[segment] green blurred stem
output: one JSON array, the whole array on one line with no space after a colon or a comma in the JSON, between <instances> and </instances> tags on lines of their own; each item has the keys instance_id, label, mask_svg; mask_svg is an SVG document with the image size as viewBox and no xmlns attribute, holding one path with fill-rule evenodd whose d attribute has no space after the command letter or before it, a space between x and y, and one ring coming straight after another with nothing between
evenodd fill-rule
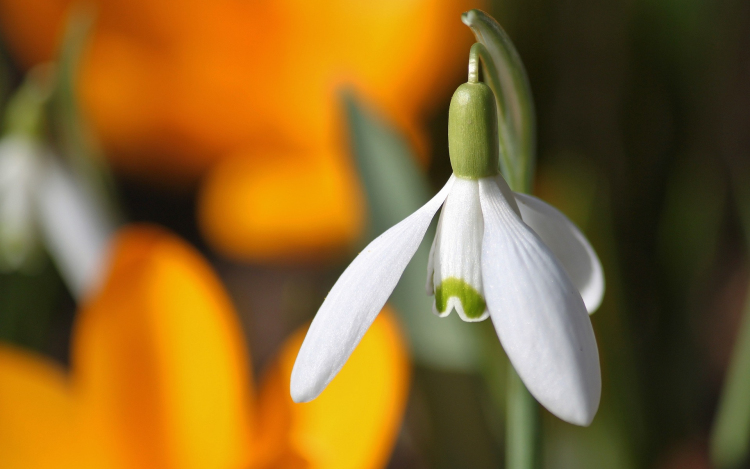
<instances>
[{"instance_id":1,"label":"green blurred stem","mask_svg":"<svg viewBox=\"0 0 750 469\"><path fill-rule=\"evenodd\" d=\"M539 408L537 402L525 387L514 368L511 365L508 369L507 392L506 428L506 469L536 469L539 465L540 434L539 429Z\"/></svg>"},{"instance_id":2,"label":"green blurred stem","mask_svg":"<svg viewBox=\"0 0 750 469\"><path fill-rule=\"evenodd\" d=\"M483 79L494 93L498 117L499 165L503 175L512 190L530 194L534 170L535 138L535 117L531 91L523 64L510 38L493 18L477 9L462 14L462 21L472 29L478 42L471 47L469 66L469 82L477 81L480 60L483 68ZM507 385L506 443L506 469L535 469L540 466L540 432L539 407L511 365Z\"/></svg>"},{"instance_id":3,"label":"green blurred stem","mask_svg":"<svg viewBox=\"0 0 750 469\"><path fill-rule=\"evenodd\" d=\"M79 98L76 87L84 53L91 37L96 13L94 6L86 2L75 4L69 11L63 38L56 63L56 77L49 112L51 129L60 152L72 170L82 179L108 218L116 225L122 218L118 197L113 177L102 156L95 137L79 107Z\"/></svg>"},{"instance_id":4,"label":"green blurred stem","mask_svg":"<svg viewBox=\"0 0 750 469\"><path fill-rule=\"evenodd\" d=\"M508 369L507 393L506 428L506 469L536 469L541 467L541 441L539 405L526 388L512 365ZM517 192L530 193L530 177L523 177L516 181L510 183L511 189Z\"/></svg>"},{"instance_id":5,"label":"green blurred stem","mask_svg":"<svg viewBox=\"0 0 750 469\"><path fill-rule=\"evenodd\" d=\"M28 73L24 82L10 98L5 111L3 126L3 133L19 135L32 139L40 138L44 130L44 111L50 97L50 81L51 70L45 66L38 66Z\"/></svg>"}]
</instances>

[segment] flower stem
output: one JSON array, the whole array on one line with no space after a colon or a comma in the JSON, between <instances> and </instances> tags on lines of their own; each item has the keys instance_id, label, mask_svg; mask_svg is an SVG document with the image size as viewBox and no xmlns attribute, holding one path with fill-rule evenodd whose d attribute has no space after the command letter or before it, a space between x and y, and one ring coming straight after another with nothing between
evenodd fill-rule
<instances>
[{"instance_id":1,"label":"flower stem","mask_svg":"<svg viewBox=\"0 0 750 469\"><path fill-rule=\"evenodd\" d=\"M468 69L468 83L477 83L479 79L480 58L483 54L487 61L487 55L486 48L480 43L476 43L471 47L470 51Z\"/></svg>"},{"instance_id":2,"label":"flower stem","mask_svg":"<svg viewBox=\"0 0 750 469\"><path fill-rule=\"evenodd\" d=\"M536 400L528 391L512 365L508 367L507 392L506 428L506 469L537 469L541 467L541 439L539 406ZM533 165L526 165L519 178L514 180L508 180L510 186L513 191L528 194L532 192L531 181L533 177ZM529 176L526 172L532 173Z\"/></svg>"},{"instance_id":3,"label":"flower stem","mask_svg":"<svg viewBox=\"0 0 750 469\"><path fill-rule=\"evenodd\" d=\"M538 404L528 391L511 365L508 369L507 394L506 429L506 461L505 468L510 469L535 469L540 467L539 448L540 448L539 413Z\"/></svg>"},{"instance_id":4,"label":"flower stem","mask_svg":"<svg viewBox=\"0 0 750 469\"><path fill-rule=\"evenodd\" d=\"M480 62L484 80L494 93L498 118L499 165L504 178L514 192L531 193L535 162L535 122L533 101L525 70L516 50L510 39L495 20L479 10L472 10L462 15L462 21L473 30L478 42L471 47L469 61L469 83L478 82ZM506 469L536 469L541 467L540 447L541 441L539 405L527 390L514 368L510 365L507 379L506 446Z\"/></svg>"}]
</instances>

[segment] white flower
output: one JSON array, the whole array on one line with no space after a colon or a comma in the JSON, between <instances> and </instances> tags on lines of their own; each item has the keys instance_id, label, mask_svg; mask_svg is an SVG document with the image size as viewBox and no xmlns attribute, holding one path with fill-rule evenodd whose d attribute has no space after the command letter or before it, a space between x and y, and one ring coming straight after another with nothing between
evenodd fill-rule
<instances>
[{"instance_id":1,"label":"white flower","mask_svg":"<svg viewBox=\"0 0 750 469\"><path fill-rule=\"evenodd\" d=\"M588 425L594 417L600 401L601 383L597 346L588 312L598 308L604 289L604 278L598 258L580 231L561 213L541 200L528 195L513 193L497 170L496 144L491 133L479 139L480 145L452 142L457 139L448 130L454 173L440 192L421 208L371 242L342 274L324 301L312 323L298 355L291 377L291 394L295 402L305 402L316 398L340 370L384 305L423 238L437 210L443 205L428 267L427 291L435 296L434 309L439 316L446 316L454 308L464 321L477 321L490 317L508 357L532 395L544 406L563 420L580 425ZM474 134L481 125L475 115L468 120L460 109L469 99L459 93L468 83L459 88L451 104L451 120L468 121ZM481 156L468 162L453 157L467 153ZM492 115L487 114L487 129L493 129Z\"/></svg>"},{"instance_id":2,"label":"white flower","mask_svg":"<svg viewBox=\"0 0 750 469\"><path fill-rule=\"evenodd\" d=\"M15 270L21 268L41 240L54 260L57 267L75 297L81 298L98 287L107 258L106 253L109 240L114 229L108 215L87 188L85 184L58 162L49 149L34 139L23 135L16 134L0 138L0 270Z\"/></svg>"}]
</instances>

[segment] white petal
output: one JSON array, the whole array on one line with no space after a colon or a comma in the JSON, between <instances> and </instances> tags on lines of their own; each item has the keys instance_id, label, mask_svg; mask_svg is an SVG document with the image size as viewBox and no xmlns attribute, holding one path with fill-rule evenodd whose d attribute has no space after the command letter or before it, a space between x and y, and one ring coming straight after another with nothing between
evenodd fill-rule
<instances>
[{"instance_id":1,"label":"white petal","mask_svg":"<svg viewBox=\"0 0 750 469\"><path fill-rule=\"evenodd\" d=\"M529 195L516 193L515 196L524 222L535 231L557 258L580 293L589 313L593 313L600 305L604 293L605 285L603 270L598 257L586 238L576 226L562 213L550 205L535 197Z\"/></svg>"},{"instance_id":2,"label":"white petal","mask_svg":"<svg viewBox=\"0 0 750 469\"><path fill-rule=\"evenodd\" d=\"M337 281L322 304L310 327L299 352L291 376L291 394L294 402L307 402L318 396L340 370L390 296L407 265L419 246L432 219L448 195L455 178L451 177L439 193L418 210L371 242L354 260Z\"/></svg>"},{"instance_id":3,"label":"white petal","mask_svg":"<svg viewBox=\"0 0 750 469\"><path fill-rule=\"evenodd\" d=\"M102 208L96 204L96 200L87 192L85 187L71 174L57 163L54 158L49 158L37 195L40 228L46 245L63 277L74 296L79 299L96 290L103 279L108 259L108 247L114 228Z\"/></svg>"},{"instance_id":4,"label":"white petal","mask_svg":"<svg viewBox=\"0 0 750 469\"><path fill-rule=\"evenodd\" d=\"M429 254L428 261L427 269L426 292L428 296L434 295L434 284L433 280L434 274L434 255L439 238L440 238L442 221L442 210L439 217L435 235Z\"/></svg>"},{"instance_id":5,"label":"white petal","mask_svg":"<svg viewBox=\"0 0 750 469\"><path fill-rule=\"evenodd\" d=\"M432 273L432 282L434 286L435 298L432 309L439 317L447 316L454 308L462 320L471 322L484 320L489 316L483 296L481 265L480 259L482 247L482 239L484 230L481 206L479 200L479 181L457 178L445 202L440 215L439 229L434 242L432 256L432 272L428 268L428 277Z\"/></svg>"},{"instance_id":6,"label":"white petal","mask_svg":"<svg viewBox=\"0 0 750 469\"><path fill-rule=\"evenodd\" d=\"M551 412L566 421L580 425L589 425L599 405L601 390L601 380L597 346L591 323L580 295L555 257L536 234L517 216L492 178L480 179L480 196L485 226L483 242L482 267L485 295L492 320L501 342L510 360L532 395Z\"/></svg>"}]
</instances>

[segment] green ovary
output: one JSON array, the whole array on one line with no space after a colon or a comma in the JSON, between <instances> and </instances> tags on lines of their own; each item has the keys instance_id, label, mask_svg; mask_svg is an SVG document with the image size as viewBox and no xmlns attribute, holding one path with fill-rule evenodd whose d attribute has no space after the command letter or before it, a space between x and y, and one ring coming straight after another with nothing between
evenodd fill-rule
<instances>
[{"instance_id":1,"label":"green ovary","mask_svg":"<svg viewBox=\"0 0 750 469\"><path fill-rule=\"evenodd\" d=\"M452 297L457 297L461 302L466 316L471 319L477 319L481 317L486 308L486 304L482 295L473 287L463 280L453 277L443 279L441 285L437 286L435 290L435 301L437 310L441 313L445 312L448 300Z\"/></svg>"}]
</instances>

